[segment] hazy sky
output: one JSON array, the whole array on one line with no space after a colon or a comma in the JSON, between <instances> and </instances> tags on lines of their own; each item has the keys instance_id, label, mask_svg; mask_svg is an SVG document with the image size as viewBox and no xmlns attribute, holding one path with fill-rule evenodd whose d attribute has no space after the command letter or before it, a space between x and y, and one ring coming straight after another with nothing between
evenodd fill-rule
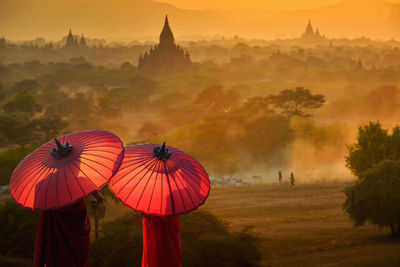
<instances>
[{"instance_id":1,"label":"hazy sky","mask_svg":"<svg viewBox=\"0 0 400 267\"><path fill-rule=\"evenodd\" d=\"M21 40L34 39L38 36L53 40L58 40L67 34L70 28L76 34L82 34L91 38L132 38L145 37L155 41L162 27L165 14L169 14L170 22L176 35L194 38L202 38L206 36L224 35L229 36L237 35L248 38L272 39L277 38L291 38L299 36L305 29L308 19L312 21L314 27L318 27L321 33L329 37L357 37L364 36L383 39L400 38L400 5L389 5L383 0L155 0L159 2L149 0L0 0L0 35L12 40ZM190 9L225 9L223 10L188 10ZM298 11L273 11L282 9ZM389 0L399 4L400 0ZM322 9L315 8L327 7Z\"/></svg>"},{"instance_id":2,"label":"hazy sky","mask_svg":"<svg viewBox=\"0 0 400 267\"><path fill-rule=\"evenodd\" d=\"M200 0L156 0L157 2L161 2L170 3L178 7L183 8L197 9L212 8L221 9L219 8L230 9L274 9L285 10L300 9L317 8L333 4L338 3L343 0ZM389 2L400 3L400 0L386 0Z\"/></svg>"}]
</instances>

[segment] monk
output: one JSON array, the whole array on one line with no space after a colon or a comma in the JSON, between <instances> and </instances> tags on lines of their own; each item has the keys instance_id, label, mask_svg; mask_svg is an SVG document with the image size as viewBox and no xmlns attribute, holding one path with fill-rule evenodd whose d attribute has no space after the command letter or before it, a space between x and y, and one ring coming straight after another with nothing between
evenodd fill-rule
<instances>
[{"instance_id":1,"label":"monk","mask_svg":"<svg viewBox=\"0 0 400 267\"><path fill-rule=\"evenodd\" d=\"M179 231L181 227L177 216L153 216L142 213L143 219L143 248L142 267L182 267L182 251Z\"/></svg>"},{"instance_id":2,"label":"monk","mask_svg":"<svg viewBox=\"0 0 400 267\"><path fill-rule=\"evenodd\" d=\"M89 267L90 225L86 210L86 204L83 198L72 205L59 209L47 211L43 211L40 216L35 242L34 255L34 267ZM104 197L99 192L95 191L92 195L94 197L93 201L102 202Z\"/></svg>"}]
</instances>

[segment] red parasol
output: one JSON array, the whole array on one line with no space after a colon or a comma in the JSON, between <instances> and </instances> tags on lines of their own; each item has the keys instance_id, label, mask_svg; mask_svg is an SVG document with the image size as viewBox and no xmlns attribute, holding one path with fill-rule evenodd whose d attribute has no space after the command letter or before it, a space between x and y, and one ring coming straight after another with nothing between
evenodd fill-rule
<instances>
[{"instance_id":1,"label":"red parasol","mask_svg":"<svg viewBox=\"0 0 400 267\"><path fill-rule=\"evenodd\" d=\"M117 170L121 163L123 155L123 146L121 140L112 133L100 130L89 130L65 135L43 145L25 158L17 167L12 174L10 184L10 191L12 196L15 201L26 208L44 210L57 209L72 204L78 200L87 196L91 193L102 188Z\"/></svg>"},{"instance_id":2,"label":"red parasol","mask_svg":"<svg viewBox=\"0 0 400 267\"><path fill-rule=\"evenodd\" d=\"M133 209L147 214L160 216L169 215L176 215L192 211L205 202L210 190L210 184L207 172L194 158L174 147L168 146L150 143L129 146L125 148L124 157L120 168L111 180L109 184L116 197L118 198L125 204Z\"/></svg>"}]
</instances>

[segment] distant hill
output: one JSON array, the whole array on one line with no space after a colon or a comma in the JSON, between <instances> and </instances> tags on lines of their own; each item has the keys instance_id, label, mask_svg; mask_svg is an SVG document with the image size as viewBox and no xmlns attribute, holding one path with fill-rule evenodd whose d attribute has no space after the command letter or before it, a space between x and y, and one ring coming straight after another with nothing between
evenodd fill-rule
<instances>
[{"instance_id":1,"label":"distant hill","mask_svg":"<svg viewBox=\"0 0 400 267\"><path fill-rule=\"evenodd\" d=\"M252 21L245 23L240 26L240 31L246 30L251 34L255 34L261 30L268 31L275 33L277 37L291 37L305 30L307 17L311 19L313 25L319 28L321 34L325 34L331 37L358 37L363 36L386 39L395 38L400 38L400 4L389 3L382 0L345 0L337 4L321 8L309 10L302 10L281 12L275 15L270 18Z\"/></svg>"},{"instance_id":2,"label":"distant hill","mask_svg":"<svg viewBox=\"0 0 400 267\"><path fill-rule=\"evenodd\" d=\"M165 14L169 15L171 26L176 36L208 36L217 34L226 35L232 35L236 34L246 37L273 38L285 38L299 36L304 30L309 17L314 25L319 27L321 34L337 37L352 37L365 35L369 37L386 39L395 38L400 38L400 4L389 3L382 0L345 0L335 5L311 10L283 11L270 11L256 10L252 11L224 10L197 10L181 9L169 4L155 2L150 0L12 0L1 0L0 7L0 34L11 39L31 39L41 36L45 38L60 39L66 34L70 28L77 34L84 33L85 36L102 38L141 37L145 36L156 37L161 30Z\"/></svg>"}]
</instances>

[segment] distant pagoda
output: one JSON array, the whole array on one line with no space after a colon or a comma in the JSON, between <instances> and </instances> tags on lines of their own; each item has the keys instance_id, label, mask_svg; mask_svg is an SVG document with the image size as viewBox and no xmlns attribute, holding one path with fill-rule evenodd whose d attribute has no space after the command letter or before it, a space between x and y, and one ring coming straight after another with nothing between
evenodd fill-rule
<instances>
[{"instance_id":1,"label":"distant pagoda","mask_svg":"<svg viewBox=\"0 0 400 267\"><path fill-rule=\"evenodd\" d=\"M86 42L84 38L83 33L80 40L78 43L78 38L73 35L71 30L70 28L67 38L66 43L64 47L64 48L69 49L73 49L86 48Z\"/></svg>"},{"instance_id":2,"label":"distant pagoda","mask_svg":"<svg viewBox=\"0 0 400 267\"><path fill-rule=\"evenodd\" d=\"M325 37L321 35L318 28L317 28L315 32L314 31L313 27L312 27L310 19L309 18L308 24L306 28L306 31L302 34L301 39L310 40L318 40L325 39Z\"/></svg>"},{"instance_id":3,"label":"distant pagoda","mask_svg":"<svg viewBox=\"0 0 400 267\"><path fill-rule=\"evenodd\" d=\"M166 15L165 19L165 23L159 39L160 43L153 48L150 49L150 51L140 55L138 67L140 71L155 72L181 71L189 69L191 65L190 54L186 51L180 46L175 44L174 37L169 25L168 21L168 17Z\"/></svg>"},{"instance_id":4,"label":"distant pagoda","mask_svg":"<svg viewBox=\"0 0 400 267\"><path fill-rule=\"evenodd\" d=\"M79 43L79 47L82 48L86 48L86 42L84 38L83 33L82 35Z\"/></svg>"}]
</instances>

